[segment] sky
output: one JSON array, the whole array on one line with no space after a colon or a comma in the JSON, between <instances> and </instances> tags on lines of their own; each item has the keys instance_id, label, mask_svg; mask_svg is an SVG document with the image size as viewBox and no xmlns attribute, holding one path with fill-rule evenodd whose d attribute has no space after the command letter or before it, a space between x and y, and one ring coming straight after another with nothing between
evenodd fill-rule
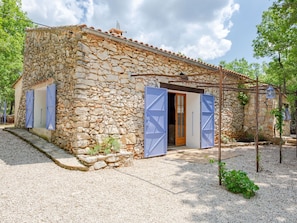
<instances>
[{"instance_id":1,"label":"sky","mask_svg":"<svg viewBox=\"0 0 297 223\"><path fill-rule=\"evenodd\" d=\"M32 21L49 26L60 26L82 24L106 31L119 25L124 32L124 36L164 49L183 54L191 58L196 59L200 58L206 62L216 65L221 61L231 62L236 59L244 58L250 63L261 63L264 59L257 59L253 57L252 41L256 38L257 34L256 25L261 23L261 18L263 11L266 11L272 4L273 0L163 0L70 0L22 0L22 8L27 14Z\"/></svg>"}]
</instances>

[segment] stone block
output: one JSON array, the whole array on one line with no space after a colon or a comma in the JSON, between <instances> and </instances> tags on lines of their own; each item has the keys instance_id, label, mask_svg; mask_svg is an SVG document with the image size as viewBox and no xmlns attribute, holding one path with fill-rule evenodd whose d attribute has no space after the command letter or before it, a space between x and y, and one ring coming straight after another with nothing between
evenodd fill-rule
<instances>
[{"instance_id":1,"label":"stone block","mask_svg":"<svg viewBox=\"0 0 297 223\"><path fill-rule=\"evenodd\" d=\"M134 133L130 133L125 135L125 140L127 145L131 145L136 144L136 137Z\"/></svg>"},{"instance_id":2,"label":"stone block","mask_svg":"<svg viewBox=\"0 0 297 223\"><path fill-rule=\"evenodd\" d=\"M124 69L122 67L118 66L114 67L112 67L112 71L118 73L124 73Z\"/></svg>"},{"instance_id":3,"label":"stone block","mask_svg":"<svg viewBox=\"0 0 297 223\"><path fill-rule=\"evenodd\" d=\"M99 53L98 52L97 57L101 60L107 60L109 57L109 55L107 51L103 51L105 52Z\"/></svg>"},{"instance_id":4,"label":"stone block","mask_svg":"<svg viewBox=\"0 0 297 223\"><path fill-rule=\"evenodd\" d=\"M105 168L107 165L104 161L100 161L96 162L93 166L95 171L96 170L97 170Z\"/></svg>"},{"instance_id":5,"label":"stone block","mask_svg":"<svg viewBox=\"0 0 297 223\"><path fill-rule=\"evenodd\" d=\"M137 82L135 87L136 91L144 91L144 83L140 82Z\"/></svg>"},{"instance_id":6,"label":"stone block","mask_svg":"<svg viewBox=\"0 0 297 223\"><path fill-rule=\"evenodd\" d=\"M106 157L105 162L109 163L108 164L109 166L110 163L114 163L119 161L121 159L119 157L114 154L109 154L107 158Z\"/></svg>"},{"instance_id":7,"label":"stone block","mask_svg":"<svg viewBox=\"0 0 297 223\"><path fill-rule=\"evenodd\" d=\"M88 166L90 166L97 162L97 157L95 156L81 155L79 155L77 156L79 160L83 163Z\"/></svg>"},{"instance_id":8,"label":"stone block","mask_svg":"<svg viewBox=\"0 0 297 223\"><path fill-rule=\"evenodd\" d=\"M118 75L108 74L106 77L106 81L114 82L118 82L119 78L119 76Z\"/></svg>"},{"instance_id":9,"label":"stone block","mask_svg":"<svg viewBox=\"0 0 297 223\"><path fill-rule=\"evenodd\" d=\"M90 134L84 133L77 133L77 139L80 140L87 140L91 138L89 135Z\"/></svg>"},{"instance_id":10,"label":"stone block","mask_svg":"<svg viewBox=\"0 0 297 223\"><path fill-rule=\"evenodd\" d=\"M75 107L74 113L77 115L86 115L88 113L89 109L88 107L77 107L76 109Z\"/></svg>"}]
</instances>

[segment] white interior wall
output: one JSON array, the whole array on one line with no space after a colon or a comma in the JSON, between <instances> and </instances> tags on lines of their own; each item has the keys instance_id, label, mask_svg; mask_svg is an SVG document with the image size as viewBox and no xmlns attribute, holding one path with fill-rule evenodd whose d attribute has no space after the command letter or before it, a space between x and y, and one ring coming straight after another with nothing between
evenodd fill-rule
<instances>
[{"instance_id":1,"label":"white interior wall","mask_svg":"<svg viewBox=\"0 0 297 223\"><path fill-rule=\"evenodd\" d=\"M46 126L46 88L44 87L45 88L40 88L35 90L34 93L34 128L45 128Z\"/></svg>"},{"instance_id":2,"label":"white interior wall","mask_svg":"<svg viewBox=\"0 0 297 223\"><path fill-rule=\"evenodd\" d=\"M200 120L200 94L194 93L187 93L186 96L186 142L186 146L190 148L200 148Z\"/></svg>"}]
</instances>

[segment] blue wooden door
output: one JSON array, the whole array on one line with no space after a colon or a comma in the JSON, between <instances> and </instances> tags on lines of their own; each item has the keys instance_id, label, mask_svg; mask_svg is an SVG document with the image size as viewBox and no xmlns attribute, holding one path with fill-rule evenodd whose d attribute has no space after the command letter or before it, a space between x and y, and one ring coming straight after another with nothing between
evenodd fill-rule
<instances>
[{"instance_id":1,"label":"blue wooden door","mask_svg":"<svg viewBox=\"0 0 297 223\"><path fill-rule=\"evenodd\" d=\"M167 127L168 105L168 96L167 89L160 88L146 87L145 90L145 103L144 136L144 157L149 157L158 156L166 154L167 150L167 131L168 125Z\"/></svg>"},{"instance_id":2,"label":"blue wooden door","mask_svg":"<svg viewBox=\"0 0 297 223\"><path fill-rule=\"evenodd\" d=\"M34 90L30 90L26 91L26 112L25 127L28 128L33 128L34 116Z\"/></svg>"},{"instance_id":3,"label":"blue wooden door","mask_svg":"<svg viewBox=\"0 0 297 223\"><path fill-rule=\"evenodd\" d=\"M55 130L56 118L56 85L54 84L47 86L46 99L46 128L50 130Z\"/></svg>"},{"instance_id":4,"label":"blue wooden door","mask_svg":"<svg viewBox=\"0 0 297 223\"><path fill-rule=\"evenodd\" d=\"M215 124L214 115L215 106L214 101L214 96L210 95L202 94L201 97L201 148L209 148L214 146L214 137L215 133L214 122Z\"/></svg>"}]
</instances>

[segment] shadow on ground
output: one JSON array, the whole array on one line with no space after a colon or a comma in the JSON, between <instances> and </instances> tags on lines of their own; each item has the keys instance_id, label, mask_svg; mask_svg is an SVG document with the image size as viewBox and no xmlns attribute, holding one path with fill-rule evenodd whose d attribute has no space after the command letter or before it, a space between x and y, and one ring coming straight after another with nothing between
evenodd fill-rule
<instances>
[{"instance_id":1,"label":"shadow on ground","mask_svg":"<svg viewBox=\"0 0 297 223\"><path fill-rule=\"evenodd\" d=\"M42 163L53 162L43 154L27 143L15 136L7 132L0 129L0 162L2 161L1 160L8 165L20 165L29 164Z\"/></svg>"},{"instance_id":2,"label":"shadow on ground","mask_svg":"<svg viewBox=\"0 0 297 223\"><path fill-rule=\"evenodd\" d=\"M256 173L255 150L253 147L241 148L235 148L234 151L227 151L232 156L225 160L228 169L240 169L248 173L249 177L257 184L261 187L254 198L248 199L243 198L241 194L232 194L219 185L217 174L218 168L216 163L210 164L205 161L203 162L198 158L194 163L192 158L184 158L191 161L179 166L179 170L176 172L176 176L184 175L184 179L176 180L173 184L173 188L179 188L187 193L184 198L183 203L194 209L191 221L195 222L199 221L212 222L294 222L296 219L297 207L296 203L297 197L297 159L295 155L296 151L294 147L283 147L283 162L279 164L279 150L277 146L264 146L260 148L261 155L260 162L261 172ZM239 156L234 154L243 154ZM184 156L181 156L177 159L180 159Z\"/></svg>"}]
</instances>

